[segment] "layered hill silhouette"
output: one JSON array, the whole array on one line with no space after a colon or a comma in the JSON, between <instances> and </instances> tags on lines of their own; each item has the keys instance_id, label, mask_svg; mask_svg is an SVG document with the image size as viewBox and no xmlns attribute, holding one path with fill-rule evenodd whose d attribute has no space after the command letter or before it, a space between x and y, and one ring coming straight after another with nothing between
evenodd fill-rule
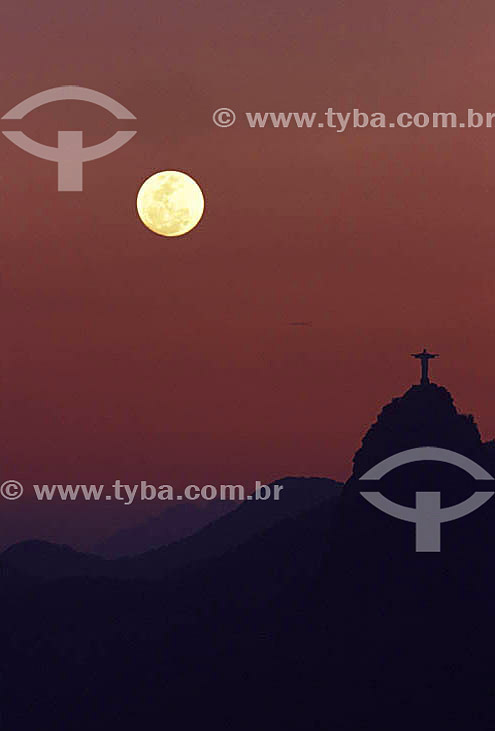
<instances>
[{"instance_id":1,"label":"layered hill silhouette","mask_svg":"<svg viewBox=\"0 0 495 731\"><path fill-rule=\"evenodd\" d=\"M235 509L238 504L234 501L216 499L209 501L203 501L199 506L197 501L177 503L163 511L160 515L151 517L139 524L116 532L94 546L93 551L96 555L106 558L114 558L135 555L176 542L195 533L213 521Z\"/></svg>"},{"instance_id":2,"label":"layered hill silhouette","mask_svg":"<svg viewBox=\"0 0 495 731\"><path fill-rule=\"evenodd\" d=\"M246 542L254 536L267 530L286 518L293 518L308 510L326 502L333 505L341 495L341 484L325 478L298 478L288 477L273 483L283 485L278 500L246 500L241 505L194 534L182 540L139 555L112 560L107 560L97 555L78 552L68 546L41 541L24 541L9 548L1 556L7 565L28 575L49 579L77 576L132 578L161 578L168 572L198 561L221 555L231 549Z\"/></svg>"},{"instance_id":3,"label":"layered hill silhouette","mask_svg":"<svg viewBox=\"0 0 495 731\"><path fill-rule=\"evenodd\" d=\"M355 455L353 473L343 489L331 481L294 478L280 481L287 487L288 503L247 503L182 542L126 560L91 559L126 571L105 577L72 556L62 572L51 558L34 569L34 555L60 548L21 544L4 553L1 562L21 578L21 585L4 593L2 625L3 719L8 728L86 729L94 726L124 729L168 723L191 729L201 725L242 728L343 729L469 728L484 731L493 727L494 583L493 500L469 516L443 525L441 553L415 553L414 526L382 513L361 497L361 490L378 489L397 502L413 506L417 490L441 491L443 504L454 503L475 491L490 489L452 465L420 463L402 466L371 487L359 479L369 468L394 453L420 446L437 446L458 452L493 470L493 443L483 443L473 417L459 414L447 389L431 384L415 386L383 408ZM25 573L67 577L49 581L26 580ZM77 560L82 575L68 578Z\"/></svg>"}]
</instances>

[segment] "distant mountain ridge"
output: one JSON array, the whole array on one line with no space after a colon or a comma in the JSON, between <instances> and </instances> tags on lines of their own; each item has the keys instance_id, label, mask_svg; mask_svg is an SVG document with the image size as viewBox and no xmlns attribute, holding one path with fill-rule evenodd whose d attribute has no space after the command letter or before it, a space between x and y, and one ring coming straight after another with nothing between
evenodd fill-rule
<instances>
[{"instance_id":1,"label":"distant mountain ridge","mask_svg":"<svg viewBox=\"0 0 495 731\"><path fill-rule=\"evenodd\" d=\"M107 559L97 555L79 552L67 546L41 541L25 541L11 546L0 556L6 564L28 575L49 579L79 576L133 578L137 577L158 579L169 572L190 564L218 556L260 534L287 518L293 518L323 503L331 503L337 501L341 494L342 484L326 478L302 478L288 477L270 484L284 485L279 500L246 500L238 507L205 526L196 533L177 542L131 557Z\"/></svg>"},{"instance_id":2,"label":"distant mountain ridge","mask_svg":"<svg viewBox=\"0 0 495 731\"><path fill-rule=\"evenodd\" d=\"M127 556L132 556L179 541L196 532L210 523L233 510L239 505L239 501L223 500L217 499L209 501L202 501L201 505L196 502L188 501L171 505L159 515L151 517L141 523L125 528L111 535L94 546L91 553L110 559Z\"/></svg>"}]
</instances>

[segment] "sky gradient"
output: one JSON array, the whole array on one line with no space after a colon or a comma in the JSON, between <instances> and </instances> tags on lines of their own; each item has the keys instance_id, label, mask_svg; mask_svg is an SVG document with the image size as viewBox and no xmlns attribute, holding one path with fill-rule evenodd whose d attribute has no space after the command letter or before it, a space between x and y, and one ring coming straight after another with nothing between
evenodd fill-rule
<instances>
[{"instance_id":1,"label":"sky gradient","mask_svg":"<svg viewBox=\"0 0 495 731\"><path fill-rule=\"evenodd\" d=\"M109 157L85 164L83 193L58 193L56 164L29 156L1 136L2 317L2 477L27 483L110 483L116 479L178 485L269 480L289 474L347 478L362 435L383 405L419 378L419 365L408 355L426 347L442 356L431 365L432 380L449 388L460 410L473 413L485 439L495 436L493 318L495 130L411 130L249 129L243 112L351 110L356 107L369 113L495 111L493 76L495 8L491 2L378 2L316 3L306 8L295 2L132 2L40 3L21 0L2 9L1 115L32 94L67 83L88 87L115 98L134 113L138 122L117 121L101 108L80 102L59 102L40 108L20 122L0 122L0 130L19 129L40 142L55 146L58 130L83 129L85 146L98 143L120 129L138 129L134 139ZM17 503L0 504L0 523L5 542L31 537L50 538L84 546L164 505L38 505L27 497ZM141 225L135 210L136 191L147 176L164 169L180 169L198 180L207 204L201 224L189 234L172 240L157 236ZM223 105L236 111L239 121L229 129L217 129L210 116ZM288 323L307 320L312 327L293 327Z\"/></svg>"}]
</instances>

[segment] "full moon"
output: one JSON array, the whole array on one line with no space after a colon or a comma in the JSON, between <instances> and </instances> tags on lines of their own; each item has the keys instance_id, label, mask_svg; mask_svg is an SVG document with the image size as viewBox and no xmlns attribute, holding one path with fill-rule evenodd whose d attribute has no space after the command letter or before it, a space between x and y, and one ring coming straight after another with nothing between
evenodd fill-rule
<instances>
[{"instance_id":1,"label":"full moon","mask_svg":"<svg viewBox=\"0 0 495 731\"><path fill-rule=\"evenodd\" d=\"M182 172L176 171L163 171L154 174L143 182L137 196L137 211L142 222L152 231L160 235L170 237L183 235L195 227L201 218L204 210L204 199L201 189L194 179Z\"/></svg>"}]
</instances>

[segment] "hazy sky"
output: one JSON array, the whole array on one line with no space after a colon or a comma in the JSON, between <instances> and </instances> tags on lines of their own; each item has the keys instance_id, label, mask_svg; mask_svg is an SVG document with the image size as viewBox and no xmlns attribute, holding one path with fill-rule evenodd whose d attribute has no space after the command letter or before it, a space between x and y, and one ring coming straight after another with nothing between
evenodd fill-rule
<instances>
[{"instance_id":1,"label":"hazy sky","mask_svg":"<svg viewBox=\"0 0 495 731\"><path fill-rule=\"evenodd\" d=\"M495 130L410 130L248 129L243 112L352 110L374 112L495 111L493 80L495 6L490 2L364 1L330 3L191 1L40 2L19 0L2 6L1 115L31 94L68 83L89 87L115 98L136 114L137 122L120 122L98 107L80 102L59 102L36 110L21 122L0 122L0 129L20 129L44 144L56 145L57 130L83 129L85 145L99 143L118 129L138 129L136 137L113 155L85 165L83 193L57 193L55 164L29 156L1 136L1 202L3 298L3 476L27 482L101 482L146 480L159 484L246 482L291 474L324 475L345 479L362 435L382 406L419 378L419 364L408 355L426 346L442 356L432 364L432 378L450 389L460 409L474 413L485 439L494 434L493 266ZM37 534L83 544L159 505L118 508L72 505L47 509L25 501L0 505L1 521L9 540ZM207 207L199 227L183 238L165 239L145 229L135 214L135 195L144 178L161 169L182 169L201 183ZM236 126L220 130L210 121L213 110L230 106L239 115ZM311 328L290 327L290 321L312 320Z\"/></svg>"}]
</instances>

